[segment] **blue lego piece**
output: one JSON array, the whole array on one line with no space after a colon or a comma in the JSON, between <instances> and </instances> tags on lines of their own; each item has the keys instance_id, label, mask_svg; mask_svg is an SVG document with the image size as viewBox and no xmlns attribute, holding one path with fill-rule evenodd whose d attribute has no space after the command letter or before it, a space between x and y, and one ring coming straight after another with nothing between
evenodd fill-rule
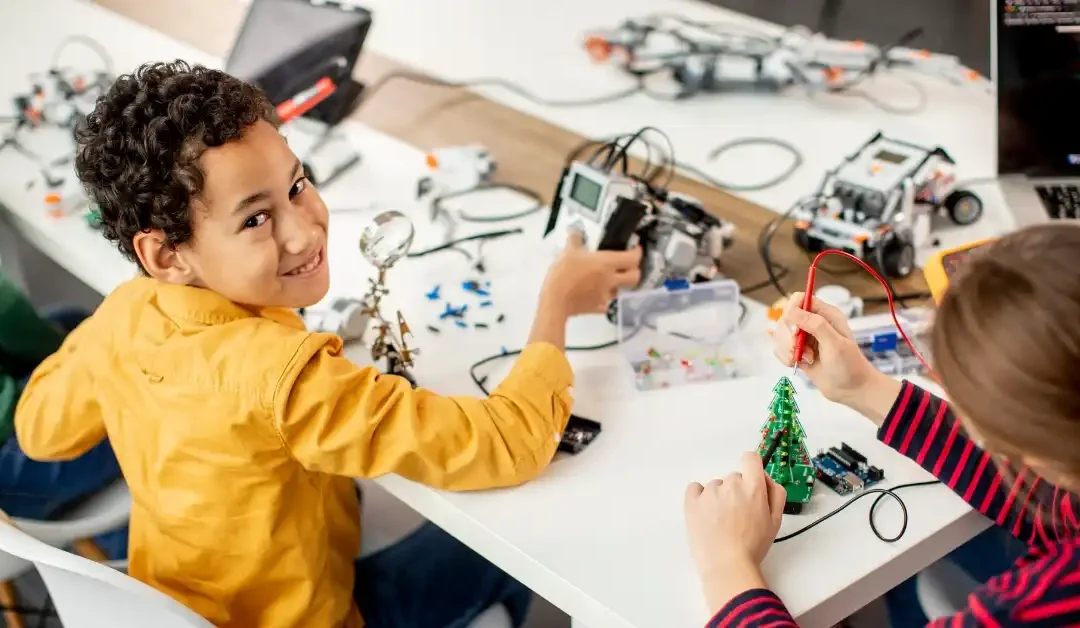
<instances>
[{"instance_id":1,"label":"blue lego piece","mask_svg":"<svg viewBox=\"0 0 1080 628\"><path fill-rule=\"evenodd\" d=\"M670 279L664 282L663 287L670 291L685 290L690 288L690 282L685 279Z\"/></svg>"},{"instance_id":2,"label":"blue lego piece","mask_svg":"<svg viewBox=\"0 0 1080 628\"><path fill-rule=\"evenodd\" d=\"M479 303L479 307L488 307L492 306L493 302L489 300L484 300Z\"/></svg>"},{"instance_id":3,"label":"blue lego piece","mask_svg":"<svg viewBox=\"0 0 1080 628\"><path fill-rule=\"evenodd\" d=\"M452 304L448 303L445 306L444 312L439 315L439 319L454 318L461 318L467 309L466 304L456 309Z\"/></svg>"},{"instance_id":4,"label":"blue lego piece","mask_svg":"<svg viewBox=\"0 0 1080 628\"><path fill-rule=\"evenodd\" d=\"M433 301L440 299L440 285L435 285L433 289L429 292L425 293L426 299Z\"/></svg>"},{"instance_id":5,"label":"blue lego piece","mask_svg":"<svg viewBox=\"0 0 1080 628\"><path fill-rule=\"evenodd\" d=\"M889 332L875 335L872 342L871 351L876 353L880 353L897 350L898 342L898 334L894 332Z\"/></svg>"},{"instance_id":6,"label":"blue lego piece","mask_svg":"<svg viewBox=\"0 0 1080 628\"><path fill-rule=\"evenodd\" d=\"M461 328L467 328L467 324L462 320L458 319L454 321L457 326Z\"/></svg>"},{"instance_id":7,"label":"blue lego piece","mask_svg":"<svg viewBox=\"0 0 1080 628\"><path fill-rule=\"evenodd\" d=\"M473 280L470 280L462 282L462 289L467 292L470 292L479 296L490 296L490 293L485 288L481 288L480 284Z\"/></svg>"}]
</instances>

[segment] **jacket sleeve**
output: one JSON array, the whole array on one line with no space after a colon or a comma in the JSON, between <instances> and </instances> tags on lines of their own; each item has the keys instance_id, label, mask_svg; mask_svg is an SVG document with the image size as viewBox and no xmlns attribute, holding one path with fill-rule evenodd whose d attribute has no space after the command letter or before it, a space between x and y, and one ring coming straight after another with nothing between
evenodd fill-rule
<instances>
[{"instance_id":1,"label":"jacket sleeve","mask_svg":"<svg viewBox=\"0 0 1080 628\"><path fill-rule=\"evenodd\" d=\"M357 366L341 355L339 342L326 343L303 362L294 378L287 374L277 388L272 404L276 429L294 458L310 470L357 477L375 477L392 472L432 487L454 490L471 490L516 485L535 477L552 459L570 414L573 374L564 354L553 346L542 342L527 346L504 381L486 398L440 396L428 390L415 389L403 378L380 374L375 368ZM319 342L317 334L304 342Z\"/></svg>"},{"instance_id":2,"label":"jacket sleeve","mask_svg":"<svg viewBox=\"0 0 1080 628\"><path fill-rule=\"evenodd\" d=\"M106 432L101 409L94 391L94 369L87 365L86 353L103 350L95 346L95 319L93 315L69 334L57 352L44 359L34 371L26 385L16 409L15 420L16 435L21 448L30 458L43 461L74 459L105 440Z\"/></svg>"},{"instance_id":3,"label":"jacket sleeve","mask_svg":"<svg viewBox=\"0 0 1080 628\"><path fill-rule=\"evenodd\" d=\"M753 589L736 596L720 609L706 625L705 628L799 628L782 602L773 592L766 589Z\"/></svg>"},{"instance_id":4,"label":"jacket sleeve","mask_svg":"<svg viewBox=\"0 0 1080 628\"><path fill-rule=\"evenodd\" d=\"M891 411L878 432L879 439L902 454L913 460L948 486L974 508L1027 544L1041 544L1074 536L1078 527L1076 514L1077 496L1065 490L1052 485L1026 468L1021 468L1015 477L1006 478L988 453L976 445L963 429L947 402L905 380Z\"/></svg>"},{"instance_id":5,"label":"jacket sleeve","mask_svg":"<svg viewBox=\"0 0 1080 628\"><path fill-rule=\"evenodd\" d=\"M13 282L0 272L0 351L21 363L29 365L27 371L58 350L64 338L63 332L40 316L30 301Z\"/></svg>"}]
</instances>

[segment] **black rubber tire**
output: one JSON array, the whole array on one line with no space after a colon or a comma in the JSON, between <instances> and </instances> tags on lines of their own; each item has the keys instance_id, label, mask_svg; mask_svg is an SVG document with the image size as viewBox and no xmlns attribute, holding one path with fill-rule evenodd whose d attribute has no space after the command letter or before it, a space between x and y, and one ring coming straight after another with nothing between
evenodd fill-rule
<instances>
[{"instance_id":1,"label":"black rubber tire","mask_svg":"<svg viewBox=\"0 0 1080 628\"><path fill-rule=\"evenodd\" d=\"M810 238L806 230L800 229L794 229L794 240L797 246L802 250L808 252L813 252L811 248Z\"/></svg>"},{"instance_id":2,"label":"black rubber tire","mask_svg":"<svg viewBox=\"0 0 1080 628\"><path fill-rule=\"evenodd\" d=\"M950 218L956 225L965 226L973 224L981 218L985 209L980 198L972 192L962 190L954 192L947 197L944 204Z\"/></svg>"},{"instance_id":3,"label":"black rubber tire","mask_svg":"<svg viewBox=\"0 0 1080 628\"><path fill-rule=\"evenodd\" d=\"M606 317L609 322L613 324L618 324L618 307L617 309L618 299L612 299L609 304L606 313Z\"/></svg>"},{"instance_id":4,"label":"black rubber tire","mask_svg":"<svg viewBox=\"0 0 1080 628\"><path fill-rule=\"evenodd\" d=\"M786 502L784 507L783 514L796 515L801 514L804 504L797 502Z\"/></svg>"},{"instance_id":5,"label":"black rubber tire","mask_svg":"<svg viewBox=\"0 0 1080 628\"><path fill-rule=\"evenodd\" d=\"M882 243L882 271L890 278L902 279L910 275L915 267L915 249L912 243L894 236Z\"/></svg>"}]
</instances>

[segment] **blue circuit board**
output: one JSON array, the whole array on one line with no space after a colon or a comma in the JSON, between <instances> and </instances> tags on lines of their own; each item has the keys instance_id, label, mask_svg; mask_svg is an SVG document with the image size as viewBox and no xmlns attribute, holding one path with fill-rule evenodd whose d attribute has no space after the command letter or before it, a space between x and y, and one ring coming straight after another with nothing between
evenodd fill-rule
<instances>
[{"instance_id":1,"label":"blue circuit board","mask_svg":"<svg viewBox=\"0 0 1080 628\"><path fill-rule=\"evenodd\" d=\"M856 493L882 481L885 477L882 470L868 464L866 458L844 443L840 448L834 447L819 453L812 461L818 480L840 495L845 496Z\"/></svg>"}]
</instances>

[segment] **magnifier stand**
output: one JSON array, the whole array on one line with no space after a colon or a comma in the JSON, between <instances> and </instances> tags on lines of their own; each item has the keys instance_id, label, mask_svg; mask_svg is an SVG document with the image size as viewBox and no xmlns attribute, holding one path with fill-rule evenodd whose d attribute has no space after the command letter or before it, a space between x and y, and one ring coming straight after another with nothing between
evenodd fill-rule
<instances>
[{"instance_id":1,"label":"magnifier stand","mask_svg":"<svg viewBox=\"0 0 1080 628\"><path fill-rule=\"evenodd\" d=\"M374 324L377 334L371 345L371 356L375 364L384 363L383 373L400 376L410 382L415 387L416 381L410 370L413 366L413 357L418 354L418 350L409 347L406 340L413 335L401 311L397 312L397 329L395 334L394 325L383 316L381 309L382 298L390 292L385 283L385 278L388 267L384 266L378 269L377 279L369 279L370 286L362 301L362 314L367 316Z\"/></svg>"}]
</instances>

